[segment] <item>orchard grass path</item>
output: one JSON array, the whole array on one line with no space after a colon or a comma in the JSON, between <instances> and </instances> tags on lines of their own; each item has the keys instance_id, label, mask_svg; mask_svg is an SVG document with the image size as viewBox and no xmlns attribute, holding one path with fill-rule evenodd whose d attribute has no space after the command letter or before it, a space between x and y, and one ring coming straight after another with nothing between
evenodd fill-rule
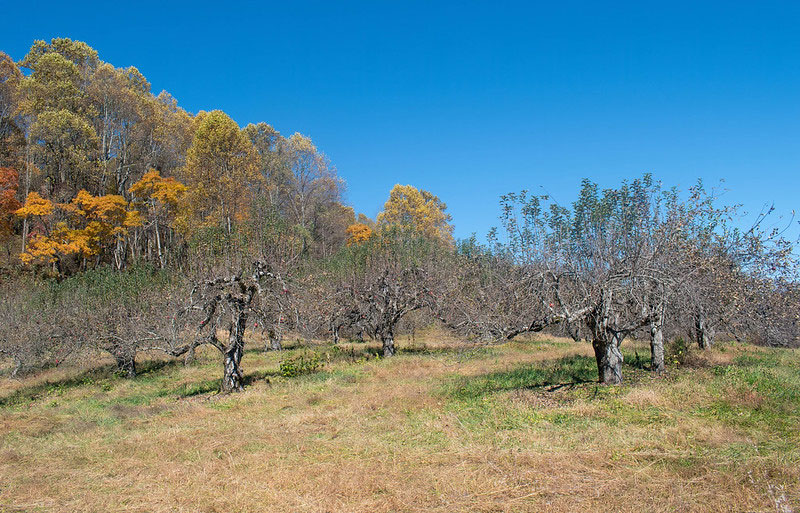
<instances>
[{"instance_id":1,"label":"orchard grass path","mask_svg":"<svg viewBox=\"0 0 800 513\"><path fill-rule=\"evenodd\" d=\"M0 375L0 511L9 512L197 512L592 511L800 511L800 351L723 344L703 353L696 350L670 355L666 374L655 378L647 369L649 353L646 343L623 344L625 384L615 387L599 386L590 344L547 338L488 347L467 347L445 337L399 339L397 357L378 359L379 344L291 345L279 354L248 349L243 360L246 390L234 395L217 394L222 367L216 352L201 350L194 365L143 357L136 380L115 377L109 366L81 370L67 365L17 380ZM301 355L322 365L318 371L295 376L279 363Z\"/></svg>"}]
</instances>

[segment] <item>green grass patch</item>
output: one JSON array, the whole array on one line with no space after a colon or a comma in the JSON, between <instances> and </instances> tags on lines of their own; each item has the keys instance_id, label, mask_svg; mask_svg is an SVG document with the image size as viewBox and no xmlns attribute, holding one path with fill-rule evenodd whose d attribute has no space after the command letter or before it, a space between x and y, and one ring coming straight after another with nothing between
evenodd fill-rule
<instances>
[{"instance_id":1,"label":"green grass patch","mask_svg":"<svg viewBox=\"0 0 800 513\"><path fill-rule=\"evenodd\" d=\"M459 400L473 399L504 391L523 389L565 387L576 384L590 383L596 380L596 364L593 358L581 356L569 356L544 364L528 365L505 371L496 372L482 376L472 377L460 377L450 384L447 391L448 395Z\"/></svg>"}]
</instances>

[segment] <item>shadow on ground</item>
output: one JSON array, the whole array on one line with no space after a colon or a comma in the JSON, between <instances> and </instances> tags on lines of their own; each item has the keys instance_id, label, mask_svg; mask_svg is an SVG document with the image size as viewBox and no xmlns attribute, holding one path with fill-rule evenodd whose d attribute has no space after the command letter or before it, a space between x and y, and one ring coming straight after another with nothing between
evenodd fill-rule
<instances>
[{"instance_id":1,"label":"shadow on ground","mask_svg":"<svg viewBox=\"0 0 800 513\"><path fill-rule=\"evenodd\" d=\"M52 393L61 393L74 388L102 383L108 384L115 380L126 379L119 377L115 364L107 364L98 366L67 377L52 380L48 380L21 388L0 398L0 407L4 407L34 401ZM137 363L137 375L135 379L144 379L162 373L171 371L183 365L183 361L173 360L147 360Z\"/></svg>"},{"instance_id":2,"label":"shadow on ground","mask_svg":"<svg viewBox=\"0 0 800 513\"><path fill-rule=\"evenodd\" d=\"M550 389L554 390L579 384L596 382L597 376L597 370L595 358L584 356L569 356L555 360L529 365L522 366L511 370L495 372L479 376L459 378L450 391L451 395L458 399L473 399L499 392L523 389Z\"/></svg>"}]
</instances>

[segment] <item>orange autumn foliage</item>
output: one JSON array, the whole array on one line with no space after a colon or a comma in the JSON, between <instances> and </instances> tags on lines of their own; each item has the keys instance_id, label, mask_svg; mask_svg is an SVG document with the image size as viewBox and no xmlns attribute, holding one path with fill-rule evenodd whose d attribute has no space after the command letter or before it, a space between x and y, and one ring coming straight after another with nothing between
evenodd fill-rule
<instances>
[{"instance_id":1,"label":"orange autumn foliage","mask_svg":"<svg viewBox=\"0 0 800 513\"><path fill-rule=\"evenodd\" d=\"M129 192L135 197L143 200L150 199L155 201L166 207L173 209L177 208L180 201L187 189L185 185L173 178L163 178L157 169L151 169L137 182L130 187Z\"/></svg>"},{"instance_id":2,"label":"orange autumn foliage","mask_svg":"<svg viewBox=\"0 0 800 513\"><path fill-rule=\"evenodd\" d=\"M13 231L13 215L21 206L16 197L19 183L19 177L18 173L15 169L7 167L0 167L0 241L6 241L11 235Z\"/></svg>"},{"instance_id":3,"label":"orange autumn foliage","mask_svg":"<svg viewBox=\"0 0 800 513\"><path fill-rule=\"evenodd\" d=\"M24 264L43 263L52 263L68 255L77 255L85 258L100 255L104 248L126 234L130 227L142 225L138 210L130 209L128 203L122 196L115 195L94 196L82 189L70 203L55 204L36 193L30 193L24 206L15 212L18 217L38 218L41 233L33 234L25 252L19 256ZM56 213L62 219L55 221Z\"/></svg>"},{"instance_id":4,"label":"orange autumn foliage","mask_svg":"<svg viewBox=\"0 0 800 513\"><path fill-rule=\"evenodd\" d=\"M349 226L346 230L348 236L347 243L348 246L355 244L359 244L368 241L372 237L373 233L372 229L367 225L363 223L356 223Z\"/></svg>"}]
</instances>

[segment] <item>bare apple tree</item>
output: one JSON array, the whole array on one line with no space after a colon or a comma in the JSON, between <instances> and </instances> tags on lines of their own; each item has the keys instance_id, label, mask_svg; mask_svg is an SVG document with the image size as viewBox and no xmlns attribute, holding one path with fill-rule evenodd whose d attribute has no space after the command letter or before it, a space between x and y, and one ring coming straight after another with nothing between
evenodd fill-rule
<instances>
[{"instance_id":1,"label":"bare apple tree","mask_svg":"<svg viewBox=\"0 0 800 513\"><path fill-rule=\"evenodd\" d=\"M623 357L619 347L626 337L646 327L651 332L652 369L658 371L664 368L663 334L664 312L671 296L679 290L678 284L688 278L673 262L674 256L685 242L684 227L695 214L694 205L681 202L677 190L665 190L648 175L614 189L599 190L596 184L585 179L578 200L569 208L563 207L547 196L532 195L526 192L502 196L503 238L495 237L493 254L504 256L514 270L504 270L499 273L506 280L496 280L497 296L509 296L514 283L528 296L523 308L514 305L497 310L499 318L523 318L512 322L534 332L560 322L573 327L580 323L590 335L596 358L600 383L621 383Z\"/></svg>"}]
</instances>

